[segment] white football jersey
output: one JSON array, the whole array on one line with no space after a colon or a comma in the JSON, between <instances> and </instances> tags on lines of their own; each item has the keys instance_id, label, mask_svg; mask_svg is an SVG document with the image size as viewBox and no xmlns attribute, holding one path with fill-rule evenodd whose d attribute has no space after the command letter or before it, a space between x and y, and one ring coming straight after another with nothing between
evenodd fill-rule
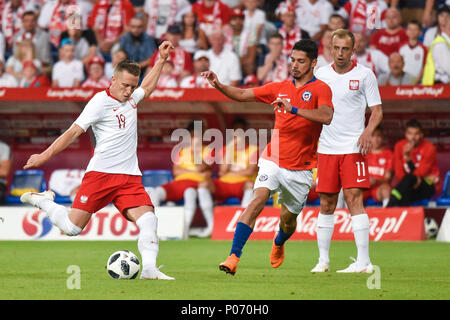
<instances>
[{"instance_id":1,"label":"white football jersey","mask_svg":"<svg viewBox=\"0 0 450 320\"><path fill-rule=\"evenodd\" d=\"M138 166L137 151L137 104L145 97L145 90L139 87L133 93L128 101L124 102L120 102L110 95L108 90L97 93L88 103L80 115L74 123L80 126L85 132L91 125L96 141L96 145L94 154L89 163L86 172L95 171L106 173L137 175L142 175Z\"/></svg>"},{"instance_id":2,"label":"white football jersey","mask_svg":"<svg viewBox=\"0 0 450 320\"><path fill-rule=\"evenodd\" d=\"M334 107L334 113L332 121L330 125L324 125L319 140L318 152L324 154L348 154L360 152L357 143L365 127L365 112L367 106L371 107L382 104L376 78L372 70L359 64L355 63L352 69L344 74L338 74L334 69L334 65L332 64L319 68L316 73L316 77L329 85L332 91L332 100Z\"/></svg>"}]
</instances>

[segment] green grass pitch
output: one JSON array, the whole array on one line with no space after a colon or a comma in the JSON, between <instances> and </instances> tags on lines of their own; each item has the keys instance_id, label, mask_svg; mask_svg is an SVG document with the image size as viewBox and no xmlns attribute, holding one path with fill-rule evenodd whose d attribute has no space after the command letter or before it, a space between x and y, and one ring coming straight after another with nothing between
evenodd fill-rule
<instances>
[{"instance_id":1,"label":"green grass pitch","mask_svg":"<svg viewBox=\"0 0 450 320\"><path fill-rule=\"evenodd\" d=\"M249 241L245 247L235 277L219 271L218 266L229 253L231 241L214 241L207 239L191 239L187 241L161 241L158 264L164 264L162 271L177 279L173 281L129 280L112 280L106 272L105 264L110 254L116 250L127 249L139 255L136 241L108 242L62 241L58 242L20 241L1 241L0 299L72 299L107 300L111 299L152 300L290 300L315 299L450 299L450 243L439 243L434 241L416 242L372 242L370 247L372 263L380 267L379 288L369 289L366 283L376 286L377 282L367 274L336 274L336 270L347 267L350 262L349 256L356 256L355 244L351 242L333 242L331 248L331 272L313 275L309 272L316 263L318 251L314 241L291 241L286 244L286 259L280 268L272 269L269 262L271 241ZM67 282L71 274L66 272L71 264L80 267L80 289L68 289Z\"/></svg>"}]
</instances>

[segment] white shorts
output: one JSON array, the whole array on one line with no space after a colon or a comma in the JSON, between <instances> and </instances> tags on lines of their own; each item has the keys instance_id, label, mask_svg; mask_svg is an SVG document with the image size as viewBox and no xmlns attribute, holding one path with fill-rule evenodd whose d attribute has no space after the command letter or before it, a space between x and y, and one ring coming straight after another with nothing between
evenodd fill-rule
<instances>
[{"instance_id":1,"label":"white shorts","mask_svg":"<svg viewBox=\"0 0 450 320\"><path fill-rule=\"evenodd\" d=\"M257 178L255 179L254 189L260 188L262 187L270 190L270 196L279 191L278 202L286 207L292 214L299 214L305 205L313 179L312 170L291 170L280 167L272 161L260 158L258 162L259 169Z\"/></svg>"}]
</instances>

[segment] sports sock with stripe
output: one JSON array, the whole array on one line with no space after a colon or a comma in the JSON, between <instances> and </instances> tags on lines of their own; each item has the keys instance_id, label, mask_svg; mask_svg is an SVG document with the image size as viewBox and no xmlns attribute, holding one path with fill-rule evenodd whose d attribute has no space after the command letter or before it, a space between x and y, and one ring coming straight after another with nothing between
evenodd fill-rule
<instances>
[{"instance_id":1,"label":"sports sock with stripe","mask_svg":"<svg viewBox=\"0 0 450 320\"><path fill-rule=\"evenodd\" d=\"M240 222L238 222L236 228L233 239L232 246L230 254L235 254L239 259L241 255L242 254L242 250L248 239L253 231L253 229L244 223Z\"/></svg>"}]
</instances>

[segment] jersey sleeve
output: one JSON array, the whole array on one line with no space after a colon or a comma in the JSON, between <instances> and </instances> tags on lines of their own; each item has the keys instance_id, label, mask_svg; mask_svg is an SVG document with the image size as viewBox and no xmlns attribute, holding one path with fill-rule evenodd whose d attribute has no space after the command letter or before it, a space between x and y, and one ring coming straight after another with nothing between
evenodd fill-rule
<instances>
[{"instance_id":1,"label":"jersey sleeve","mask_svg":"<svg viewBox=\"0 0 450 320\"><path fill-rule=\"evenodd\" d=\"M381 98L378 86L377 80L373 72L369 70L364 80L364 92L367 104L370 108L377 105L381 105Z\"/></svg>"},{"instance_id":2,"label":"jersey sleeve","mask_svg":"<svg viewBox=\"0 0 450 320\"><path fill-rule=\"evenodd\" d=\"M424 177L428 175L432 172L433 165L435 165L437 161L437 154L436 149L433 145L429 144L424 150L423 155L423 157L420 162L419 166L415 169L413 173L414 175Z\"/></svg>"},{"instance_id":3,"label":"jersey sleeve","mask_svg":"<svg viewBox=\"0 0 450 320\"><path fill-rule=\"evenodd\" d=\"M135 90L134 91L131 97L135 100L136 104L138 104L145 96L145 90L141 87L140 87Z\"/></svg>"},{"instance_id":4,"label":"jersey sleeve","mask_svg":"<svg viewBox=\"0 0 450 320\"><path fill-rule=\"evenodd\" d=\"M332 92L330 87L325 83L324 82L320 88L320 91L318 95L318 101L317 106L318 106L326 105L334 109L334 107L332 101Z\"/></svg>"},{"instance_id":5,"label":"jersey sleeve","mask_svg":"<svg viewBox=\"0 0 450 320\"><path fill-rule=\"evenodd\" d=\"M274 101L275 101L277 95L276 92L276 88L279 86L274 82L273 82L262 86L253 88L254 95L255 97L255 101L259 102L263 102L269 104L270 104Z\"/></svg>"},{"instance_id":6,"label":"jersey sleeve","mask_svg":"<svg viewBox=\"0 0 450 320\"><path fill-rule=\"evenodd\" d=\"M98 121L103 115L105 109L101 103L98 102L101 100L101 92L92 98L85 107L80 115L74 123L79 126L86 132L89 127L90 126Z\"/></svg>"}]
</instances>

